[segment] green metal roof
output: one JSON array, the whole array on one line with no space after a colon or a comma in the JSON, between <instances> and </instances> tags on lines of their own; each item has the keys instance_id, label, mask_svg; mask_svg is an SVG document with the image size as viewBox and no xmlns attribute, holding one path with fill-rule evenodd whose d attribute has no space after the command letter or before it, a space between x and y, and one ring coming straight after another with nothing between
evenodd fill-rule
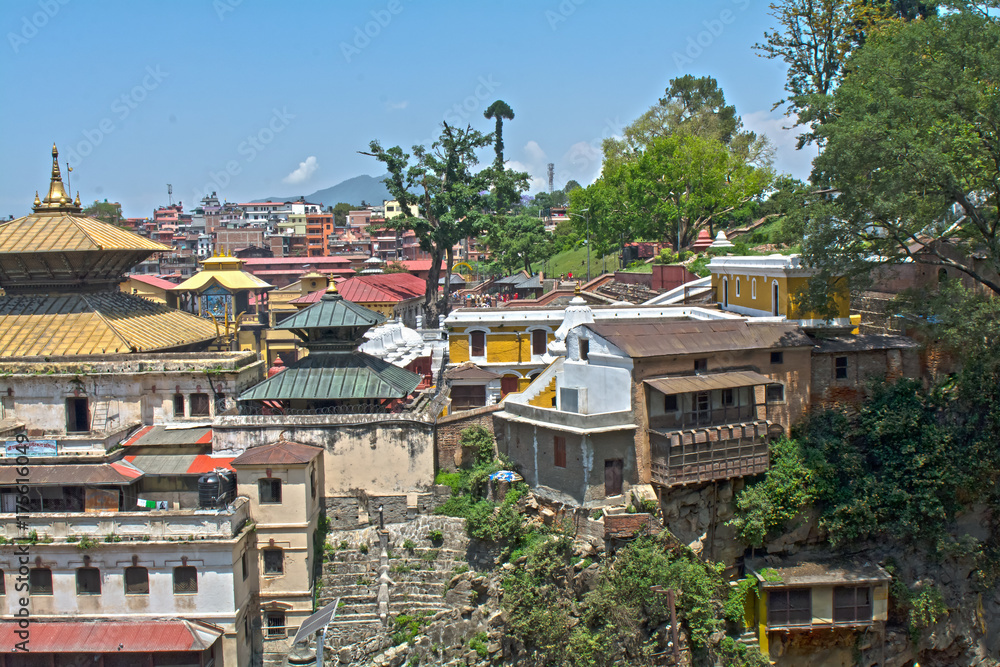
<instances>
[{"instance_id":1,"label":"green metal roof","mask_svg":"<svg viewBox=\"0 0 1000 667\"><path fill-rule=\"evenodd\" d=\"M402 398L414 391L421 379L419 375L362 352L344 353L314 352L290 365L287 369L256 385L239 396L240 401L259 400L325 400Z\"/></svg>"},{"instance_id":2,"label":"green metal roof","mask_svg":"<svg viewBox=\"0 0 1000 667\"><path fill-rule=\"evenodd\" d=\"M305 330L317 328L350 327L370 327L380 324L387 319L381 314L342 298L339 294L328 292L317 302L277 324L275 328L280 329L296 329Z\"/></svg>"}]
</instances>

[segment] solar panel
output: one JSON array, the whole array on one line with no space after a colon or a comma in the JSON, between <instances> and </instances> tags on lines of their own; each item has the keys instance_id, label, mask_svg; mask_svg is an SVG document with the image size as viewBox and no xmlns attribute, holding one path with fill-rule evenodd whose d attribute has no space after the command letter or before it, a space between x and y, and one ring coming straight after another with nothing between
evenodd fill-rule
<instances>
[{"instance_id":1,"label":"solar panel","mask_svg":"<svg viewBox=\"0 0 1000 667\"><path fill-rule=\"evenodd\" d=\"M337 599L317 611L305 620L300 626L293 640L292 645L307 641L310 635L318 631L330 623L335 617L340 598Z\"/></svg>"}]
</instances>

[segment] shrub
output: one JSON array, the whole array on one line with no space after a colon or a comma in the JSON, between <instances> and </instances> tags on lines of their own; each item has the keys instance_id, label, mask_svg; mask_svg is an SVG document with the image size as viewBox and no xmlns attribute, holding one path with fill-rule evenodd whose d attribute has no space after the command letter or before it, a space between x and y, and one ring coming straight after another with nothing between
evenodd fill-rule
<instances>
[{"instance_id":1,"label":"shrub","mask_svg":"<svg viewBox=\"0 0 1000 667\"><path fill-rule=\"evenodd\" d=\"M403 543L402 548L412 553L416 547L415 543L410 539L406 539Z\"/></svg>"},{"instance_id":2,"label":"shrub","mask_svg":"<svg viewBox=\"0 0 1000 667\"><path fill-rule=\"evenodd\" d=\"M369 551L369 547L367 544L363 543L361 544L360 544L358 548L359 552L363 554L367 554Z\"/></svg>"},{"instance_id":3,"label":"shrub","mask_svg":"<svg viewBox=\"0 0 1000 667\"><path fill-rule=\"evenodd\" d=\"M480 632L472 637L469 642L469 647L477 653L482 658L486 658L488 655L488 651L486 642L488 637L486 632Z\"/></svg>"},{"instance_id":4,"label":"shrub","mask_svg":"<svg viewBox=\"0 0 1000 667\"><path fill-rule=\"evenodd\" d=\"M439 543L443 541L443 533L440 529L435 529L428 532L427 539L433 543Z\"/></svg>"}]
</instances>

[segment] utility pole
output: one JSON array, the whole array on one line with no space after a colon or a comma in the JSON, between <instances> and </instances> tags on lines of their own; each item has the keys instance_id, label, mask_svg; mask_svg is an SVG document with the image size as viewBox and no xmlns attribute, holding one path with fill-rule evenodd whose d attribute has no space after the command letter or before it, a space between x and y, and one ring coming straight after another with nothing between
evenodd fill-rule
<instances>
[{"instance_id":1,"label":"utility pole","mask_svg":"<svg viewBox=\"0 0 1000 667\"><path fill-rule=\"evenodd\" d=\"M675 666L680 665L680 654L679 637L676 613L676 591L673 589L666 589L661 585L657 585L650 587L651 592L665 594L670 612L671 628L671 640L674 662Z\"/></svg>"},{"instance_id":2,"label":"utility pole","mask_svg":"<svg viewBox=\"0 0 1000 667\"><path fill-rule=\"evenodd\" d=\"M568 212L568 216L585 217L586 223L586 234L587 256L587 282L589 282L591 277L591 253L590 248L589 225L589 208L585 208L578 213ZM587 213L587 216L580 216L579 213Z\"/></svg>"}]
</instances>

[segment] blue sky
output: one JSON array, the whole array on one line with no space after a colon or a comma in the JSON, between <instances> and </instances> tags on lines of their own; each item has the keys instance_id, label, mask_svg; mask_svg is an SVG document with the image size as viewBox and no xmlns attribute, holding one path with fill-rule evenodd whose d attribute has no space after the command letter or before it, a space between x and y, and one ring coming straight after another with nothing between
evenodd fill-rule
<instances>
[{"instance_id":1,"label":"blue sky","mask_svg":"<svg viewBox=\"0 0 1000 667\"><path fill-rule=\"evenodd\" d=\"M350 2L231 0L6 0L0 3L0 82L5 93L0 115L4 130L0 135L0 216L28 214L35 190L47 187L52 141L74 168L71 184L85 202L106 198L121 202L127 217L147 216L167 201L167 183L188 209L209 188L230 201L307 194L359 174L380 174L379 163L358 153L374 138L386 145L424 143L435 137L442 121L470 123L486 132L493 128L481 113L495 99L504 99L516 112L504 131L507 157L536 178L532 193L544 183L546 163L554 162L556 187L573 178L586 185L599 173L601 139L617 132L658 100L670 79L687 73L715 76L749 128L767 133L777 147L776 168L800 177L807 176L812 154L794 150L794 131L781 130L789 121L770 107L782 97L785 64L760 58L750 48L773 23L762 0L600 2L596 0L485 1L373 0Z\"/></svg>"}]
</instances>

